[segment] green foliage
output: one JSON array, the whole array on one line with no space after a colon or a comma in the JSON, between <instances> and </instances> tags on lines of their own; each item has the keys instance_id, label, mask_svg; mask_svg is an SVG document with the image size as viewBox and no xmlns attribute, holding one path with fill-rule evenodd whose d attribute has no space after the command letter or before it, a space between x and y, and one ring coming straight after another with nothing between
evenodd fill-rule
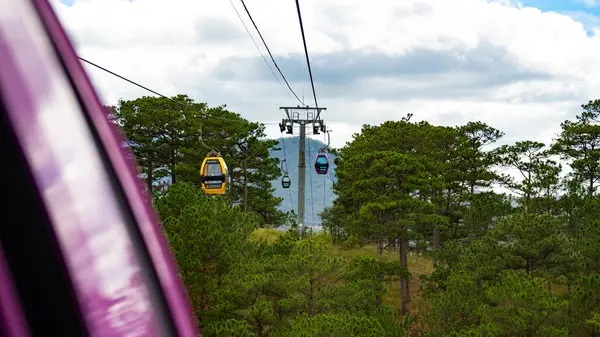
<instances>
[{"instance_id":1,"label":"green foliage","mask_svg":"<svg viewBox=\"0 0 600 337\"><path fill-rule=\"evenodd\" d=\"M506 257L507 266L513 269L518 269L523 270L528 274L534 275L540 268L547 271L552 267L564 263L567 252L568 240L565 236L561 235L561 229L560 222L556 218L546 215L535 215L528 213L517 213L504 218L496 224L498 226L489 232L489 236L497 242Z\"/></svg>"},{"instance_id":2,"label":"green foliage","mask_svg":"<svg viewBox=\"0 0 600 337\"><path fill-rule=\"evenodd\" d=\"M383 302L383 297L387 291L386 285L400 280L409 278L410 274L406 268L402 267L399 261L379 259L373 256L359 256L352 260L351 264L345 276L347 292L347 296L340 298L340 306L350 311L361 311L370 312L379 309Z\"/></svg>"},{"instance_id":3,"label":"green foliage","mask_svg":"<svg viewBox=\"0 0 600 337\"><path fill-rule=\"evenodd\" d=\"M593 335L600 332L600 327L598 324L598 320L600 312L600 275L596 274L590 275L582 275L576 282L572 290L572 296L570 302L570 307L571 317L570 326L572 331L577 332L582 335Z\"/></svg>"},{"instance_id":4,"label":"green foliage","mask_svg":"<svg viewBox=\"0 0 600 337\"><path fill-rule=\"evenodd\" d=\"M562 131L552 149L553 153L559 154L562 158L570 161L571 168L573 169L575 179L586 186L587 194L590 196L596 192L598 183L600 179L600 100L595 100L583 105L584 112L578 116L576 121L566 121L561 124Z\"/></svg>"},{"instance_id":5,"label":"green foliage","mask_svg":"<svg viewBox=\"0 0 600 337\"><path fill-rule=\"evenodd\" d=\"M501 158L500 162L506 167L516 169L523 178L521 181L516 181L514 177L504 175L503 180L504 184L511 189L516 192L523 198L523 202L526 207L531 208L534 199L547 198L554 198L560 180L559 175L561 171L561 166L554 161L549 159L550 151L544 150L545 144L539 142L529 141L522 141L512 145L504 145L495 151ZM544 211L543 208L538 211Z\"/></svg>"},{"instance_id":6,"label":"green foliage","mask_svg":"<svg viewBox=\"0 0 600 337\"><path fill-rule=\"evenodd\" d=\"M422 290L430 306L427 320L431 335L472 336L594 336L600 334L598 323L600 305L595 277L600 273L600 198L597 193L600 176L600 99L581 106L584 110L575 120L562 123L560 136L549 146L536 141L525 140L491 149L491 145L504 136L502 132L480 122L472 122L453 128L433 126L425 122L410 122L410 117L376 126L366 125L338 152L335 190L339 197L323 215L324 223L332 234L355 245L372 243L378 246L380 255L384 247L399 247L401 265L405 264L406 240L410 239L430 247L435 269L432 274L422 276ZM502 184L517 196L498 194L488 188L494 184ZM382 290L372 285L365 286L375 299ZM568 165L573 172L565 176L561 170ZM517 176L505 174L506 169L516 170ZM558 163L557 156L567 162Z\"/></svg>"},{"instance_id":7,"label":"green foliage","mask_svg":"<svg viewBox=\"0 0 600 337\"><path fill-rule=\"evenodd\" d=\"M412 115L376 126L366 125L343 148L336 150L337 180L333 187L339 198L320 214L328 236L314 235L303 241L294 229L265 241L252 233L261 225L295 225L295 214L282 214L269 182L279 176L278 160L268 155L278 142L265 139L264 125L248 121L222 107L209 108L180 94L172 99L194 106L190 110L163 98L144 97L109 108L111 121L119 125L127 137L161 218L204 335L213 336L397 336L412 334L415 327L426 327L430 336L600 336L600 129L600 100L590 101L576 120L563 122L557 139L549 145L528 139L492 149L504 133L478 120L454 127L410 121ZM198 191L198 167L208 150L201 145L200 134L204 143L221 151L230 168L232 183L226 196L208 197ZM415 252L432 258L435 270L429 275L421 275L421 292L428 309L418 311L417 326L409 319L414 290L408 283L420 280L409 273L409 243L416 243ZM377 254L358 253L347 251L366 245L375 245ZM517 196L494 192L491 187L500 184ZM232 120L196 118L199 111ZM159 184L167 176L175 183L166 189ZM517 176L506 175L506 168L517 172ZM563 174L563 166L571 168L571 174Z\"/></svg>"},{"instance_id":8,"label":"green foliage","mask_svg":"<svg viewBox=\"0 0 600 337\"><path fill-rule=\"evenodd\" d=\"M538 279L532 279L522 272L508 271L503 274L500 282L487 287L486 295L490 302L484 309L483 320L493 322L505 335L516 336L568 336L568 331L564 328L559 328L552 325L556 317L566 306L566 301L557 298L547 292L542 281Z\"/></svg>"},{"instance_id":9,"label":"green foliage","mask_svg":"<svg viewBox=\"0 0 600 337\"><path fill-rule=\"evenodd\" d=\"M211 149L217 149L224 157L230 171L231 179L228 195L231 202L241 205L246 210L254 213L260 223L279 225L287 216L277 209L283 199L273 196L274 189L271 185L270 181L280 176L279 160L270 156L270 151L277 146L277 141L265 139L265 127L261 124L247 121L235 113L226 110L224 106L210 108L204 103L197 103L185 95L177 95L170 99L159 97L144 97L129 101L121 100L117 107L109 107L111 120L118 125L126 136L128 146L133 152L148 190L152 193L160 192L169 183L190 182L199 187L200 181L199 170L203 159ZM219 118L205 118L205 113Z\"/></svg>"},{"instance_id":10,"label":"green foliage","mask_svg":"<svg viewBox=\"0 0 600 337\"><path fill-rule=\"evenodd\" d=\"M236 207L231 207L223 198L213 198L205 196L196 190L195 186L189 183L179 183L172 186L161 198L156 201L156 206L163 221L167 237L181 270L181 275L190 292L192 304L198 318L202 323L207 312L216 302L215 294L220 287L221 279L231 271L233 267L249 250L248 238L257 225L251 221L251 217Z\"/></svg>"},{"instance_id":11,"label":"green foliage","mask_svg":"<svg viewBox=\"0 0 600 337\"><path fill-rule=\"evenodd\" d=\"M178 174L181 170L180 166L190 148L199 146L197 135L200 123L195 116L200 111L206 111L206 104L200 103L195 103L184 94L173 97L173 101L160 97L144 97L129 101L120 100L118 106L112 108L114 120L121 128L127 138L126 142L133 152L147 184L148 190L152 192L154 184L163 178L170 177L173 183L177 182ZM181 104L191 105L192 109L185 109Z\"/></svg>"},{"instance_id":12,"label":"green foliage","mask_svg":"<svg viewBox=\"0 0 600 337\"><path fill-rule=\"evenodd\" d=\"M336 314L322 314L315 316L310 316L305 314L297 318L291 326L275 334L275 336L290 337L328 336L335 337L358 336L369 336L373 337L384 336L403 336L405 332L405 327L409 322L408 318L405 322L398 322L395 317L392 311L383 309L375 315L353 314L344 313Z\"/></svg>"},{"instance_id":13,"label":"green foliage","mask_svg":"<svg viewBox=\"0 0 600 337\"><path fill-rule=\"evenodd\" d=\"M467 188L470 194L474 194L476 188L481 187L489 187L496 177L496 175L491 169L497 162L497 158L493 152L485 152L483 148L494 143L505 135L504 133L496 129L481 122L468 122L466 125L457 127L459 136L458 136L453 155L455 166L458 170L458 180L462 186Z\"/></svg>"},{"instance_id":14,"label":"green foliage","mask_svg":"<svg viewBox=\"0 0 600 337\"><path fill-rule=\"evenodd\" d=\"M252 216L236 206L232 207L224 197L206 197L190 183L177 183L156 197L155 204L163 221L167 237L180 267L182 276L204 335L209 336L301 336L337 330L345 336L362 336L366 331L375 335L400 336L410 321L399 321L393 311L381 303L387 284L408 278L408 271L396 261L387 261L372 257L360 256L348 263L347 259L330 255L328 242L319 238L300 241L296 231L288 231L271 243L253 239L252 234L257 225ZM336 328L341 320L344 324ZM308 330L306 324L312 325Z\"/></svg>"},{"instance_id":15,"label":"green foliage","mask_svg":"<svg viewBox=\"0 0 600 337\"><path fill-rule=\"evenodd\" d=\"M347 234L344 231L344 224L340 222L344 216L339 212L343 212L343 208L338 205L333 205L332 207L326 208L319 214L320 218L321 216L323 229L330 234L334 243L338 243L343 240L348 238Z\"/></svg>"},{"instance_id":16,"label":"green foliage","mask_svg":"<svg viewBox=\"0 0 600 337\"><path fill-rule=\"evenodd\" d=\"M238 337L253 337L257 334L252 333L250 324L245 320L231 319L225 319L227 320L218 321L208 324L206 330L204 330L209 332L207 334L205 331L204 335L209 336Z\"/></svg>"}]
</instances>

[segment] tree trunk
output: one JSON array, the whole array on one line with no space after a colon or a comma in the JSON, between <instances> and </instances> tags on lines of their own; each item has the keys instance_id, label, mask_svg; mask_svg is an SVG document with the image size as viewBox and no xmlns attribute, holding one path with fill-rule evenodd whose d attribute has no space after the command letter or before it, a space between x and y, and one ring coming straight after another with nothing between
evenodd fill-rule
<instances>
[{"instance_id":1,"label":"tree trunk","mask_svg":"<svg viewBox=\"0 0 600 337\"><path fill-rule=\"evenodd\" d=\"M440 230L438 226L435 226L433 232L433 249L435 249L441 246L441 234Z\"/></svg>"},{"instance_id":2,"label":"tree trunk","mask_svg":"<svg viewBox=\"0 0 600 337\"><path fill-rule=\"evenodd\" d=\"M147 189L150 196L152 195L153 191L153 165L151 161L148 161L148 165L147 167L148 171L146 181Z\"/></svg>"},{"instance_id":3,"label":"tree trunk","mask_svg":"<svg viewBox=\"0 0 600 337\"><path fill-rule=\"evenodd\" d=\"M175 168L177 164L176 157L176 151L172 146L171 148L171 183L172 185L176 184L176 177Z\"/></svg>"},{"instance_id":4,"label":"tree trunk","mask_svg":"<svg viewBox=\"0 0 600 337\"><path fill-rule=\"evenodd\" d=\"M248 184L247 177L247 158L244 158L243 167L244 187L244 212L248 212L248 195L247 182Z\"/></svg>"},{"instance_id":5,"label":"tree trunk","mask_svg":"<svg viewBox=\"0 0 600 337\"><path fill-rule=\"evenodd\" d=\"M435 225L433 229L432 242L433 249L435 249L441 246L441 234L439 226ZM438 194L443 196L443 191L437 191L437 189L434 193L434 197L438 198ZM440 215L440 211L439 209L435 211L437 215ZM439 206L441 210L442 205L439 205ZM416 220L419 221L420 224L420 220Z\"/></svg>"},{"instance_id":6,"label":"tree trunk","mask_svg":"<svg viewBox=\"0 0 600 337\"><path fill-rule=\"evenodd\" d=\"M171 183L172 185L176 184L177 180L176 174L174 170L175 166L174 162L171 167Z\"/></svg>"},{"instance_id":7,"label":"tree trunk","mask_svg":"<svg viewBox=\"0 0 600 337\"><path fill-rule=\"evenodd\" d=\"M233 207L234 202L233 185L234 180L232 175L229 176L228 185L228 191L227 191L230 201L230 203ZM232 171L229 172L233 172L233 168L232 167Z\"/></svg>"},{"instance_id":8,"label":"tree trunk","mask_svg":"<svg viewBox=\"0 0 600 337\"><path fill-rule=\"evenodd\" d=\"M408 313L408 303L410 302L409 283L407 279L401 279L400 282L401 302L402 300L401 306L402 314L405 315ZM408 259L407 261L408 253L407 255L408 247L408 243L406 239L406 229L404 229L402 234L403 234L400 240L400 245L399 254L400 260L402 267L409 269L408 268Z\"/></svg>"}]
</instances>

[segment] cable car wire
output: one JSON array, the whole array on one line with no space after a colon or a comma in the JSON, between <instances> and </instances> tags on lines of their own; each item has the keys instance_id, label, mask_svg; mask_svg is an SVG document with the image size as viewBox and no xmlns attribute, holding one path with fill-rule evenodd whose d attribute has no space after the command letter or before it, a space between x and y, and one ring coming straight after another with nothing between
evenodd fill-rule
<instances>
[{"instance_id":1,"label":"cable car wire","mask_svg":"<svg viewBox=\"0 0 600 337\"><path fill-rule=\"evenodd\" d=\"M187 108L193 108L192 106L175 100L158 92L118 74L90 61L78 56L80 60L99 69L130 83L154 94ZM312 91L318 118L320 117L320 113L314 83L306 41L300 7L299 0L296 0L296 6L302 37ZM240 0L246 12L263 43L273 63L290 91L298 101L303 105L305 104L292 89L285 76L277 64L268 46L247 7L244 0ZM278 80L279 84L283 87L282 83L268 63L265 57L240 15L232 1L230 2L246 31L250 36L254 44L274 76ZM312 237L314 222L314 202L313 193L312 174L309 174L311 197L311 201L312 219L310 236ZM214 116L204 112L198 111L200 115L210 118L234 122L242 122L233 119ZM310 142L309 143L308 153L310 159L312 156ZM279 123L260 123L264 125L274 125ZM293 203L290 189L290 200L292 203L292 211L293 209ZM284 160L286 160L285 147L284 145ZM324 194L326 192L324 184Z\"/></svg>"},{"instance_id":2,"label":"cable car wire","mask_svg":"<svg viewBox=\"0 0 600 337\"><path fill-rule=\"evenodd\" d=\"M314 83L312 73L310 62L305 36L299 1L300 0L296 0L296 5L299 22L301 31L304 49L306 58L309 75L310 80L316 109L317 111L317 120L320 116L320 111L319 111L317 98Z\"/></svg>"},{"instance_id":3,"label":"cable car wire","mask_svg":"<svg viewBox=\"0 0 600 337\"><path fill-rule=\"evenodd\" d=\"M234 122L241 122L240 120L236 120L222 117L214 116L204 112L198 111L193 107L189 105L175 100L167 96L136 82L108 69L86 59L79 56L77 56L80 60L103 71L130 83L145 90L179 105L183 107L189 108L193 109L201 115L210 118L227 121ZM293 204L293 197L290 189L289 189L291 208L295 212ZM265 125L278 125L278 123L259 123ZM286 159L285 146L284 147L284 159Z\"/></svg>"},{"instance_id":4,"label":"cable car wire","mask_svg":"<svg viewBox=\"0 0 600 337\"><path fill-rule=\"evenodd\" d=\"M285 91L288 96L293 97L291 96L289 90L285 88L283 84L269 63L264 54L258 45L256 41L241 16L239 12L235 6L232 0L229 0L230 3L243 26L247 33L250 37L256 48L260 54L265 63L284 91Z\"/></svg>"},{"instance_id":5,"label":"cable car wire","mask_svg":"<svg viewBox=\"0 0 600 337\"><path fill-rule=\"evenodd\" d=\"M299 0L296 0L296 5L297 11L300 27L304 49L311 85L316 110L317 110L317 119L319 119L320 115L316 93L314 84L310 62L309 54L308 53L305 35L301 13L300 7ZM314 223L314 199L312 181L312 172L309 176L310 189L311 193L312 220L311 227L311 232L310 236L312 240L312 235ZM309 157L312 161L310 141L308 148L309 153Z\"/></svg>"},{"instance_id":6,"label":"cable car wire","mask_svg":"<svg viewBox=\"0 0 600 337\"><path fill-rule=\"evenodd\" d=\"M244 1L245 0L240 0L243 6L245 11L250 19L265 47L273 63L283 79L289 89L298 101L299 102L303 105L305 105L304 103L297 95L293 90L279 67L276 62L271 52L260 31L250 13Z\"/></svg>"},{"instance_id":7,"label":"cable car wire","mask_svg":"<svg viewBox=\"0 0 600 337\"><path fill-rule=\"evenodd\" d=\"M147 87L127 78L97 64L78 56L79 59L84 62L108 73L141 88L177 104L183 107L192 109L201 115L209 118L233 122L243 122L240 120L215 116L209 114L201 111L197 111L194 107L188 104L177 101L169 97ZM265 125L278 125L278 123L259 123Z\"/></svg>"},{"instance_id":8,"label":"cable car wire","mask_svg":"<svg viewBox=\"0 0 600 337\"><path fill-rule=\"evenodd\" d=\"M186 104L179 102L170 98L151 89L147 87L133 81L127 78L109 70L99 65L85 59L79 56L78 57L79 59L84 62L93 66L110 74L128 82L132 84L148 91L154 94L167 99L180 105L187 106Z\"/></svg>"}]
</instances>

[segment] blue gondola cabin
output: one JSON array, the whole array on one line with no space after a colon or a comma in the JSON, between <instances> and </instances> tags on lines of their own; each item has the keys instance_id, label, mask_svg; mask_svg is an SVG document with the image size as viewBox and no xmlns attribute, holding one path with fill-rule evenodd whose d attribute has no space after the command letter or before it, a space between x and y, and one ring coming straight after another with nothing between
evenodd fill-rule
<instances>
[{"instance_id":1,"label":"blue gondola cabin","mask_svg":"<svg viewBox=\"0 0 600 337\"><path fill-rule=\"evenodd\" d=\"M329 163L328 156L323 152L317 154L315 161L315 169L317 174L319 174L324 175L328 173Z\"/></svg>"}]
</instances>

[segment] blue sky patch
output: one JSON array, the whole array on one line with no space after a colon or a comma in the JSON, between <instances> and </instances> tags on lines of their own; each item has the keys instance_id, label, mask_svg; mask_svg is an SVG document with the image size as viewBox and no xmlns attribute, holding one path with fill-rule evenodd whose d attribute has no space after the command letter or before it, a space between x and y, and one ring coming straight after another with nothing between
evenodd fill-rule
<instances>
[{"instance_id":1,"label":"blue sky patch","mask_svg":"<svg viewBox=\"0 0 600 337\"><path fill-rule=\"evenodd\" d=\"M524 6L534 7L538 8L543 11L553 11L559 13L580 12L584 12L596 16L600 16L600 2L596 1L597 3L594 7L586 5L592 3L595 1L587 0L521 0Z\"/></svg>"}]
</instances>

